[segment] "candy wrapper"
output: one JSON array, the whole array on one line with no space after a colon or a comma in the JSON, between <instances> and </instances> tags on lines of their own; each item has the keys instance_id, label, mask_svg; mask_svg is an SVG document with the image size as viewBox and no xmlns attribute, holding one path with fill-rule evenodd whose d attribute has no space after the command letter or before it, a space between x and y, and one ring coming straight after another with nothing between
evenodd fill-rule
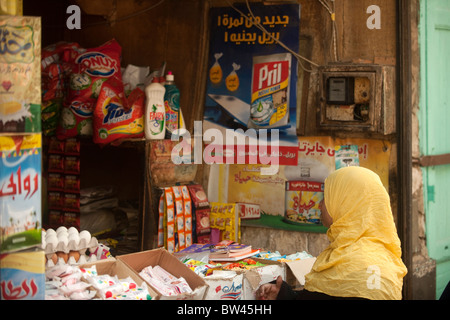
<instances>
[{"instance_id":1,"label":"candy wrapper","mask_svg":"<svg viewBox=\"0 0 450 320\"><path fill-rule=\"evenodd\" d=\"M81 268L73 266L63 265L59 265L47 269L46 275L46 300L84 300L97 299L108 300L112 299L123 300L151 300L151 296L144 282L140 287L129 277L124 279L120 279L116 276L105 274L99 275L95 265L87 268Z\"/></svg>"},{"instance_id":2,"label":"candy wrapper","mask_svg":"<svg viewBox=\"0 0 450 320\"><path fill-rule=\"evenodd\" d=\"M184 293L191 293L192 290L186 280L182 277L177 278L159 266L151 267L153 266L147 266L138 274L146 281L163 295L166 296L171 296L178 295Z\"/></svg>"}]
</instances>

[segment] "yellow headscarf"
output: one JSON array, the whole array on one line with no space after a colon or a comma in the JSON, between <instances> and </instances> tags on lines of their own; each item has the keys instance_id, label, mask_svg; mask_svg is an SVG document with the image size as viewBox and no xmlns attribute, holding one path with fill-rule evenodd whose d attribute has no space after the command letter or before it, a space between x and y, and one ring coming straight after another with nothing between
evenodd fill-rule
<instances>
[{"instance_id":1,"label":"yellow headscarf","mask_svg":"<svg viewBox=\"0 0 450 320\"><path fill-rule=\"evenodd\" d=\"M360 167L346 167L335 171L325 180L324 197L325 205L329 214L333 219L333 223L326 233L331 243L318 257L310 273L305 276L305 290L320 292L333 296L348 297L361 297L375 300L390 299L402 299L402 292L403 278L406 274L407 270L401 259L401 247L392 215L389 196L384 187L378 175L368 169Z\"/></svg>"}]
</instances>

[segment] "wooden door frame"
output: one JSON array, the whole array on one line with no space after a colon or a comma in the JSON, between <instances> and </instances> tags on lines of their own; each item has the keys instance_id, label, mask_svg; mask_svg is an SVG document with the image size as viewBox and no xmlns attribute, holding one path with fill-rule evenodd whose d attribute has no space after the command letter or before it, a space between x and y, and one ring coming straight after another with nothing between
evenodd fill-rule
<instances>
[{"instance_id":1,"label":"wooden door frame","mask_svg":"<svg viewBox=\"0 0 450 320\"><path fill-rule=\"evenodd\" d=\"M411 11L412 5L410 0L399 0L397 3L397 94L397 128L398 150L398 169L397 182L399 187L398 198L398 229L399 235L402 245L402 254L404 262L409 271L404 279L403 294L403 299L407 300L412 298L412 232L413 228L412 221L412 93L412 54L411 50L412 46L412 34L411 21L412 15Z\"/></svg>"}]
</instances>

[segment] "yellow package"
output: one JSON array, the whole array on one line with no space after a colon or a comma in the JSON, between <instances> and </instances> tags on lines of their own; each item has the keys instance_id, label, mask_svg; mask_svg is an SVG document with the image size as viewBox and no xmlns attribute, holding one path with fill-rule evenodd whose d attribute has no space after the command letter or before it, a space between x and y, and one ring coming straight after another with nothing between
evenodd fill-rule
<instances>
[{"instance_id":1,"label":"yellow package","mask_svg":"<svg viewBox=\"0 0 450 320\"><path fill-rule=\"evenodd\" d=\"M0 15L11 15L22 16L23 14L23 1L21 0L0 0Z\"/></svg>"}]
</instances>

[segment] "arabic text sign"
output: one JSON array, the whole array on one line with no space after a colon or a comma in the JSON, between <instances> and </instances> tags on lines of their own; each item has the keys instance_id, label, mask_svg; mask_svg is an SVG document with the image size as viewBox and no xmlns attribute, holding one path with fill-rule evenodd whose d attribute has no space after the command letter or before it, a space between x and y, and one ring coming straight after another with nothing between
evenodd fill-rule
<instances>
[{"instance_id":1,"label":"arabic text sign","mask_svg":"<svg viewBox=\"0 0 450 320\"><path fill-rule=\"evenodd\" d=\"M41 227L42 223L41 212L41 134L35 134L27 136L0 136L0 223L1 231L0 248L2 252L9 252L18 250L40 244L41 238Z\"/></svg>"},{"instance_id":2,"label":"arabic text sign","mask_svg":"<svg viewBox=\"0 0 450 320\"><path fill-rule=\"evenodd\" d=\"M296 129L297 87L298 64L296 59L290 58L288 63L286 59L278 58L282 55L288 55L287 50L276 42L281 41L294 51L298 52L299 42L300 4L265 5L253 2L250 7L254 17L250 15L245 5L236 6L245 16L230 7L211 7L211 29L209 59L209 75L207 82L204 118L203 124L205 131L209 129L220 130L224 136L227 129L248 130L252 128L268 130L267 138L271 136L271 131L279 130L279 146L280 150L279 165L295 165L298 157L298 142ZM262 67L260 80L271 84L263 87L268 93L259 100L260 104L252 107L252 83L253 75L258 65ZM227 156L239 157L240 149L234 152L225 146L217 148L217 145L205 150L214 152L210 156L214 158L218 148L222 148ZM257 21L268 31L264 33L256 26ZM264 64L255 62L256 57L267 60ZM242 151L251 157L251 150ZM284 80L279 84L273 79ZM258 142L265 139L258 135ZM237 143L248 146L252 143ZM280 68L286 64L288 68ZM289 76L282 77L286 72ZM259 142L253 145L263 145ZM266 140L264 143L274 142Z\"/></svg>"}]
</instances>

